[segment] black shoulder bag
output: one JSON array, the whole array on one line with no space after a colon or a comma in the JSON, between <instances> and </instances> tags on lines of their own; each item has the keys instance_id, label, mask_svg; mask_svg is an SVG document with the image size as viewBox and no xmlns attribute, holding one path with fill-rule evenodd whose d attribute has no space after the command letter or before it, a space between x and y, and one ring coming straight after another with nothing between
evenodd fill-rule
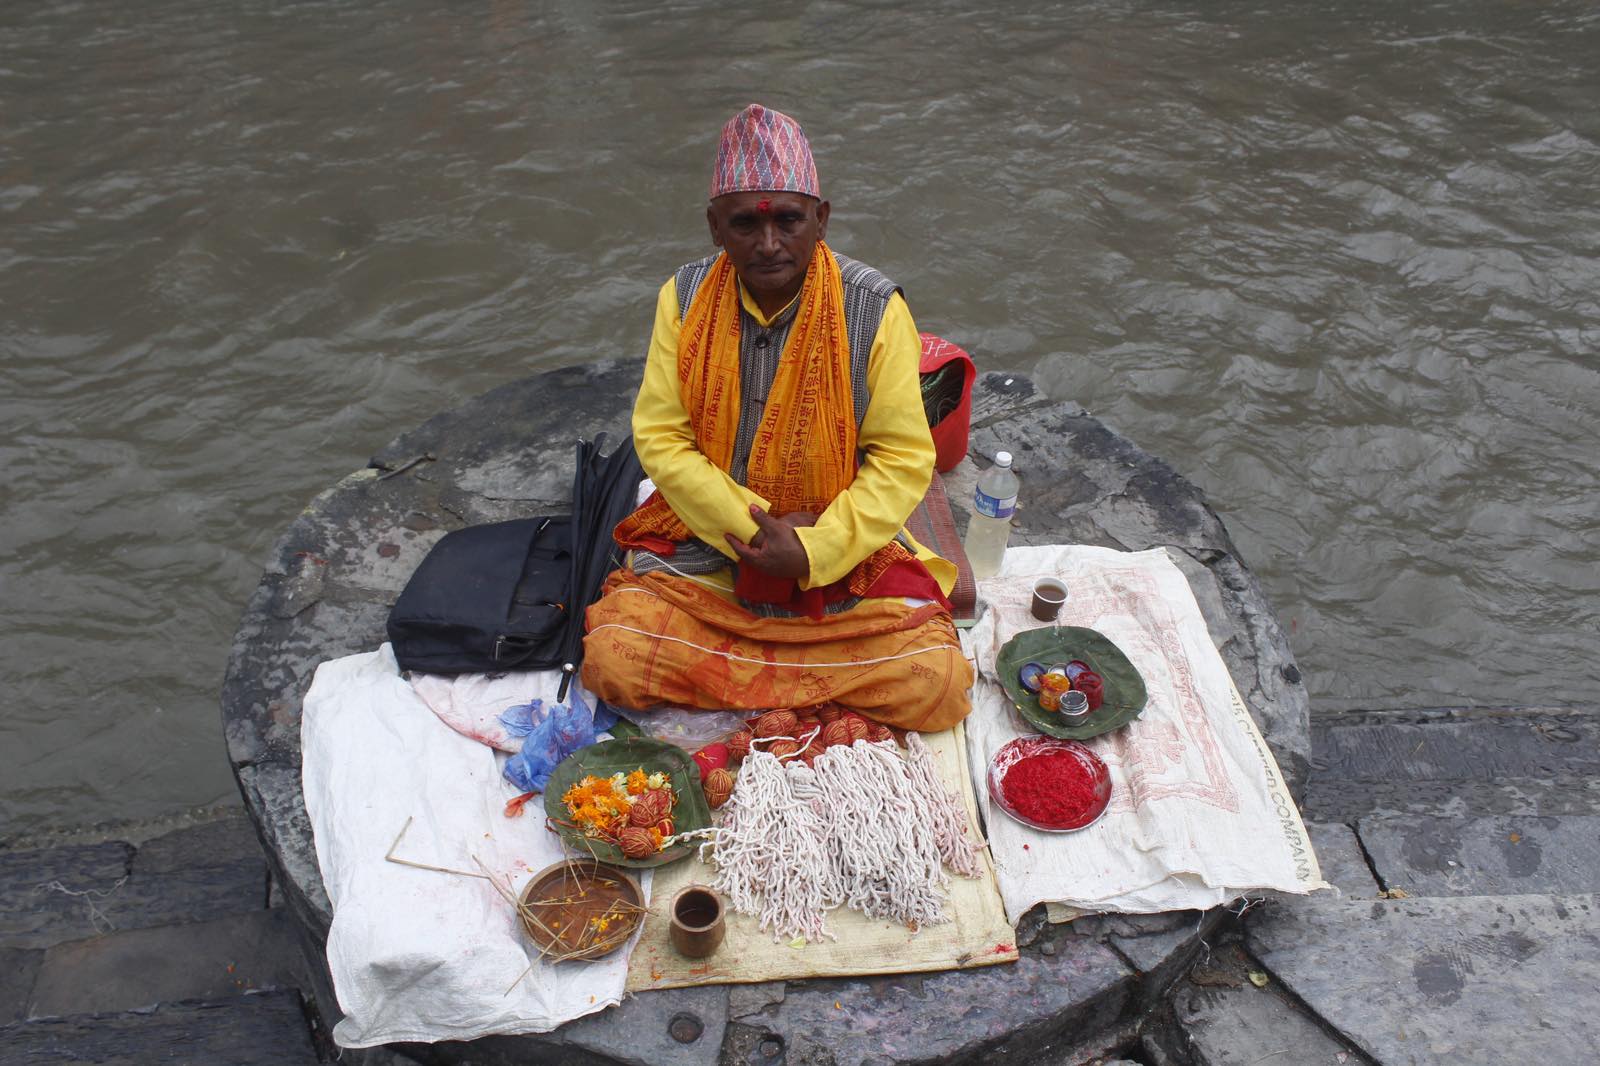
<instances>
[{"instance_id":1,"label":"black shoulder bag","mask_svg":"<svg viewBox=\"0 0 1600 1066\"><path fill-rule=\"evenodd\" d=\"M427 553L390 611L386 631L402 670L446 674L561 668L565 674L558 699L563 699L580 662L585 609L596 597L607 573L616 566L612 529L633 509L636 490L643 475L629 437L609 457L601 454L607 437L601 433L593 443L578 440L571 515L543 516L470 527L448 533Z\"/></svg>"}]
</instances>

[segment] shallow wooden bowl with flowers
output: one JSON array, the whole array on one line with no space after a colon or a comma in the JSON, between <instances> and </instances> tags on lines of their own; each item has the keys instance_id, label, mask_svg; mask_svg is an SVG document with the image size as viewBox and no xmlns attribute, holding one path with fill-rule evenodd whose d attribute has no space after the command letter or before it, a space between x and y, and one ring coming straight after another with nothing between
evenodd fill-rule
<instances>
[{"instance_id":1,"label":"shallow wooden bowl with flowers","mask_svg":"<svg viewBox=\"0 0 1600 1066\"><path fill-rule=\"evenodd\" d=\"M642 921L645 910L640 885L627 871L582 858L576 858L552 865L534 875L520 893L518 911L524 930L546 959L553 961L588 960L602 957L624 946Z\"/></svg>"}]
</instances>

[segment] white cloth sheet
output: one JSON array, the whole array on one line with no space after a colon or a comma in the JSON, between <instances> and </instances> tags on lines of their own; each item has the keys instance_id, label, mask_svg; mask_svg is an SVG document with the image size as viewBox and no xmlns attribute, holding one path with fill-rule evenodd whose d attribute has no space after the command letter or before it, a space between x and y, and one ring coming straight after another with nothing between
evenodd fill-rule
<instances>
[{"instance_id":1,"label":"white cloth sheet","mask_svg":"<svg viewBox=\"0 0 1600 1066\"><path fill-rule=\"evenodd\" d=\"M1325 886L1308 838L1276 764L1237 694L1184 576L1162 549L1136 553L1082 546L1010 547L999 574L979 585L988 609L964 638L980 672L966 729L969 760L1008 917L1014 923L1037 902L1055 902L1086 911L1141 913L1213 906L1258 889L1302 893ZM1019 735L1035 732L1010 705L994 674L997 651L1016 633L1041 626L1029 611L1034 581L1049 575L1064 579L1070 593L1058 623L1094 628L1115 643L1138 669L1149 691L1143 715L1125 728L1086 742L1109 766L1113 784L1112 802L1101 821L1074 834L1045 833L1020 824L988 803L987 764L999 747Z\"/></svg>"},{"instance_id":2,"label":"white cloth sheet","mask_svg":"<svg viewBox=\"0 0 1600 1066\"><path fill-rule=\"evenodd\" d=\"M523 738L511 736L498 716L511 708L542 699L547 707L556 704L562 673L557 669L535 671L514 671L506 673L447 675L411 673L410 684L423 701L445 724L467 738L511 754L522 751ZM592 708L594 703L585 690L584 697Z\"/></svg>"},{"instance_id":3,"label":"white cloth sheet","mask_svg":"<svg viewBox=\"0 0 1600 1066\"><path fill-rule=\"evenodd\" d=\"M494 750L447 728L401 676L388 644L379 650L327 662L319 667L303 705L303 792L324 882L335 911L326 951L343 1017L333 1035L342 1047L367 1047L393 1041L466 1040L489 1034L541 1032L621 1001L631 946L599 961L544 965L524 935L510 905L485 880L395 865L384 858L409 818L412 822L395 854L406 859L455 870L476 871L475 859L519 890L532 874L564 857L558 839L546 830L538 807L513 820L503 816L503 804L514 792L503 780Z\"/></svg>"}]
</instances>

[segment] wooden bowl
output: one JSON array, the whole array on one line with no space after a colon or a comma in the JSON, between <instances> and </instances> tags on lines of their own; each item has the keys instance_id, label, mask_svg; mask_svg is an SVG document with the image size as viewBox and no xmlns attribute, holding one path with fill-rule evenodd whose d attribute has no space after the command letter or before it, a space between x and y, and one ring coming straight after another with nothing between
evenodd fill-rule
<instances>
[{"instance_id":1,"label":"wooden bowl","mask_svg":"<svg viewBox=\"0 0 1600 1066\"><path fill-rule=\"evenodd\" d=\"M625 945L644 918L643 894L639 883L625 870L588 859L576 858L552 865L532 876L521 892L519 915L525 932L546 958L555 961L601 959Z\"/></svg>"}]
</instances>

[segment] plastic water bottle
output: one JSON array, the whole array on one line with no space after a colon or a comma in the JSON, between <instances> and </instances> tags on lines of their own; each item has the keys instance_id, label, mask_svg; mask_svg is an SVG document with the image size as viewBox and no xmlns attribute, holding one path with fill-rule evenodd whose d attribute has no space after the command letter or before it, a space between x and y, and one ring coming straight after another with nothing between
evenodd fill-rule
<instances>
[{"instance_id":1,"label":"plastic water bottle","mask_svg":"<svg viewBox=\"0 0 1600 1066\"><path fill-rule=\"evenodd\" d=\"M1000 568L1010 531L1012 517L1016 508L1019 480L1011 468L1012 456L1008 451L996 452L994 465L979 477L974 496L974 506L964 541L964 547L974 578L980 580L994 575Z\"/></svg>"}]
</instances>

